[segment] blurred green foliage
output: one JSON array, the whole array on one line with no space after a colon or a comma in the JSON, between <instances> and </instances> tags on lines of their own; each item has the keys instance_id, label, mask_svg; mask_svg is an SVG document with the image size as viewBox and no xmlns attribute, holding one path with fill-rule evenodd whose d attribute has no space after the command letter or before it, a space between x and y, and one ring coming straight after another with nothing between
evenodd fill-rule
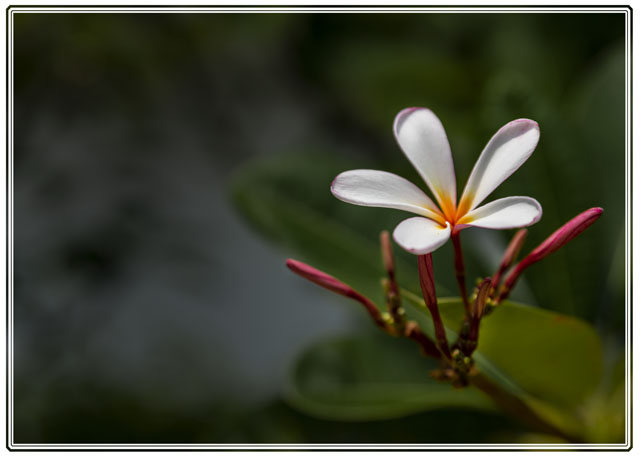
<instances>
[{"instance_id":1,"label":"blurred green foliage","mask_svg":"<svg viewBox=\"0 0 640 457\"><path fill-rule=\"evenodd\" d=\"M449 384L436 381L429 376L429 372L439 367L439 362L421 356L414 343L376 334L330 340L312 347L304 352L296 364L285 392L287 400L298 408L317 417L350 421L368 421L408 416L419 412L453 407L492 412L496 413L496 407L485 394L475 388L455 389Z\"/></svg>"},{"instance_id":2,"label":"blurred green foliage","mask_svg":"<svg viewBox=\"0 0 640 457\"><path fill-rule=\"evenodd\" d=\"M619 422L599 429L595 435L591 422L605 423L625 411L619 402L605 406L605 399L610 395L602 390L602 351L597 333L587 323L575 318L510 302L503 302L500 308L482 322L478 349L474 356L478 369L507 391L520 398L542 417L565 432L586 441L597 439L607 442L619 441L623 431ZM496 410L494 402L473 386L460 390L429 378L429 372L439 366L437 362L420 357L412 343L378 335L354 337L325 341L306 351L298 361L291 376L291 382L286 391L287 398L293 405L318 417L347 420L372 420L406 416L419 411L437 410L447 406L465 409ZM450 343L454 341L462 318L463 305L460 300L445 299L438 302ZM418 321L425 332L433 338L431 319L423 300L407 292L408 316Z\"/></svg>"},{"instance_id":3,"label":"blurred green foliage","mask_svg":"<svg viewBox=\"0 0 640 457\"><path fill-rule=\"evenodd\" d=\"M381 304L383 300L382 289L379 282L371 279L382 277L384 272L379 247L379 232L397 224L402 216L392 211L372 212L366 209L336 203L330 193L328 184L341 171L356 166L343 158L309 153L302 156L295 154L282 154L271 156L259 162L254 162L238 176L234 183L236 205L260 231L298 255L300 260L313 265L322 265L324 269ZM415 256L399 253L397 264L398 273L406 287L418 292L419 288Z\"/></svg>"}]
</instances>

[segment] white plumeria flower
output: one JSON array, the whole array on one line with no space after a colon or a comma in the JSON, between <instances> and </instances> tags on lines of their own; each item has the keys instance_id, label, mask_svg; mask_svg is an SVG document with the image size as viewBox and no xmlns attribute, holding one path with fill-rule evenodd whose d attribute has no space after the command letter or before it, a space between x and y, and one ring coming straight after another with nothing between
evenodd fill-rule
<instances>
[{"instance_id":1,"label":"white plumeria flower","mask_svg":"<svg viewBox=\"0 0 640 457\"><path fill-rule=\"evenodd\" d=\"M440 121L431 110L424 108L408 108L398 114L394 122L394 132L399 145L425 182L435 197L438 205L413 183L395 174L376 170L353 170L342 173L335 178L331 186L332 193L340 200L357 205L398 209L420 215L405 220L398 225L393 233L394 240L406 250L414 254L421 255L432 252L448 241L453 232L469 226L481 227L491 229L508 229L528 226L538 221L542 214L542 207L534 198L519 196L507 197L479 206L501 183L518 169L530 157L538 142L540 133L537 122L526 119L517 119L503 126L491 139L483 150L470 175L458 204L456 204L456 180L450 146L444 129Z\"/></svg>"}]
</instances>

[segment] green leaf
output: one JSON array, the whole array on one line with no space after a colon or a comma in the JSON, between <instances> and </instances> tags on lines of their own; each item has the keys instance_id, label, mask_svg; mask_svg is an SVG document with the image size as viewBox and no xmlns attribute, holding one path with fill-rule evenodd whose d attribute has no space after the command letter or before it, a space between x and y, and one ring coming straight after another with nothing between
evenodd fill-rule
<instances>
[{"instance_id":1,"label":"green leaf","mask_svg":"<svg viewBox=\"0 0 640 457\"><path fill-rule=\"evenodd\" d=\"M593 397L584 412L584 416L591 435L594 441L610 443L623 443L625 439L626 388L625 371L625 358L623 353L618 361L607 369L598 393Z\"/></svg>"},{"instance_id":2,"label":"green leaf","mask_svg":"<svg viewBox=\"0 0 640 457\"><path fill-rule=\"evenodd\" d=\"M598 387L602 377L602 351L600 339L594 328L580 319L537 308L511 302L504 302L495 311L481 321L478 347L473 356L478 369L510 392L520 397L541 415L558 426L574 433L583 428L581 412ZM459 299L439 299L439 308L452 344L463 318L463 305ZM426 334L432 332L428 312L421 298L409 293L405 295L414 308L408 310L409 317L418 319Z\"/></svg>"},{"instance_id":3,"label":"green leaf","mask_svg":"<svg viewBox=\"0 0 640 457\"><path fill-rule=\"evenodd\" d=\"M301 355L294 366L285 394L288 401L298 409L316 417L351 421L364 420L376 420L400 417L423 411L452 407L490 411L495 409L491 400L475 388L455 389L450 384L436 381L428 373L439 365L435 360L422 357L414 344L407 340L399 340L381 334L374 336L340 338L327 341L312 347Z\"/></svg>"},{"instance_id":4,"label":"green leaf","mask_svg":"<svg viewBox=\"0 0 640 457\"><path fill-rule=\"evenodd\" d=\"M380 283L373 278L382 278L384 273L381 261L378 237L382 229L392 231L400 220L406 217L406 213L376 208L362 208L347 204L336 199L330 194L330 184L337 174L348 169L366 167L366 163L358 165L338 160L326 154L286 154L250 163L237 174L234 181L233 194L236 205L252 224L267 236L290 251L297 258L340 279L374 300L383 303ZM415 257L395 249L397 276L403 284L414 290L419 287Z\"/></svg>"}]
</instances>

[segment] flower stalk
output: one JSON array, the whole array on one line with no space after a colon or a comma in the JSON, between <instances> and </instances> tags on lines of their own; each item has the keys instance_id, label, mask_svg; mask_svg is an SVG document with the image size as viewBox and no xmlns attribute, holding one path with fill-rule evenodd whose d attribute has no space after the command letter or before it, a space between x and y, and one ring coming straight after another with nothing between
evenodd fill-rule
<instances>
[{"instance_id":1,"label":"flower stalk","mask_svg":"<svg viewBox=\"0 0 640 457\"><path fill-rule=\"evenodd\" d=\"M454 230L452 233L451 238L454 249L454 266L456 278L458 284L460 295L464 304L466 316L470 315L470 305L466 285L466 280L464 260L460 239L459 231Z\"/></svg>"}]
</instances>

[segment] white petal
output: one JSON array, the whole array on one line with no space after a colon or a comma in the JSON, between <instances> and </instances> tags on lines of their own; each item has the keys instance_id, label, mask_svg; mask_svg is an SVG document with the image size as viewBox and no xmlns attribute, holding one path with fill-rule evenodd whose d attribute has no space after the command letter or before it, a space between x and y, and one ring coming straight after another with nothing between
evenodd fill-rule
<instances>
[{"instance_id":1,"label":"white petal","mask_svg":"<svg viewBox=\"0 0 640 457\"><path fill-rule=\"evenodd\" d=\"M528 197L513 196L495 200L472 211L459 220L459 225L467 225L492 229L508 229L528 226L538 221L542 215L542 207L535 199Z\"/></svg>"},{"instance_id":2,"label":"white petal","mask_svg":"<svg viewBox=\"0 0 640 457\"><path fill-rule=\"evenodd\" d=\"M433 112L425 108L407 108L397 115L394 122L394 132L399 145L405 154L429 187L445 212L454 207L456 200L456 181L453 162L449 143L444 129L440 121Z\"/></svg>"},{"instance_id":3,"label":"white petal","mask_svg":"<svg viewBox=\"0 0 640 457\"><path fill-rule=\"evenodd\" d=\"M450 238L451 229L448 222L444 226L430 219L419 217L413 217L402 222L397 226L393 233L394 240L404 249L413 254L420 255L427 254L434 251L445 243Z\"/></svg>"},{"instance_id":4,"label":"white petal","mask_svg":"<svg viewBox=\"0 0 640 457\"><path fill-rule=\"evenodd\" d=\"M440 211L433 201L419 188L409 181L395 174L376 170L351 170L340 174L336 177L331 185L331 192L340 200L357 205L398 209L441 220Z\"/></svg>"},{"instance_id":5,"label":"white petal","mask_svg":"<svg viewBox=\"0 0 640 457\"><path fill-rule=\"evenodd\" d=\"M534 121L526 119L519 119L511 122L502 127L490 140L479 157L470 175L462 195L460 202L458 214L463 214L475 208L497 187L512 174L530 157L538 142L540 134L538 124Z\"/></svg>"}]
</instances>

